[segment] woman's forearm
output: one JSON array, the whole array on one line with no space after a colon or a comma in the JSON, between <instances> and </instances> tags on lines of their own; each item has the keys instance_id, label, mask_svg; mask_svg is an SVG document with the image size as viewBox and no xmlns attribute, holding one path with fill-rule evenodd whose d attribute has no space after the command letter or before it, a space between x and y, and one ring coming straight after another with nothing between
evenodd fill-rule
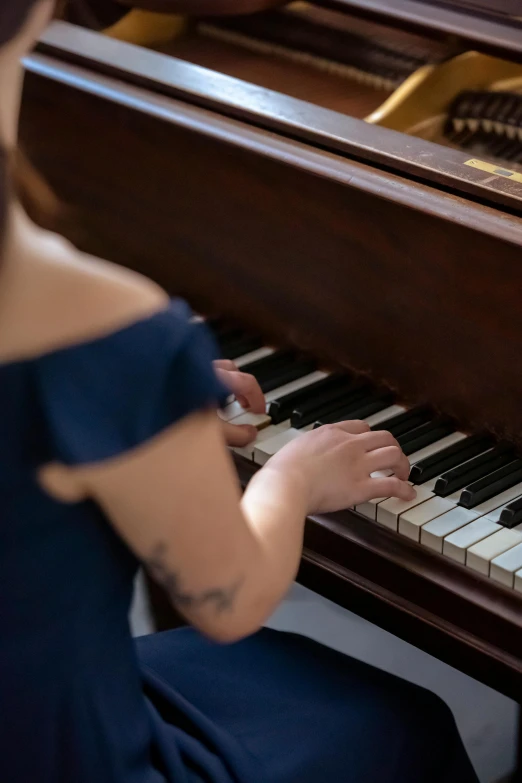
<instances>
[{"instance_id":1,"label":"woman's forearm","mask_svg":"<svg viewBox=\"0 0 522 783\"><path fill-rule=\"evenodd\" d=\"M268 466L256 474L248 485L242 500L242 509L249 525L260 545L276 581L281 585L283 593L295 575L299 562L301 550L305 517L307 511L305 489L298 474L293 475L273 470Z\"/></svg>"}]
</instances>

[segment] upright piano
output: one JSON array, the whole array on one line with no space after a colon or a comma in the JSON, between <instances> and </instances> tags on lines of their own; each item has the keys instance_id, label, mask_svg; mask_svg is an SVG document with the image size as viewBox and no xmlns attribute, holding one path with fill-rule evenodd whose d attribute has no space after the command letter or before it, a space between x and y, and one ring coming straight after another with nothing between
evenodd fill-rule
<instances>
[{"instance_id":1,"label":"upright piano","mask_svg":"<svg viewBox=\"0 0 522 783\"><path fill-rule=\"evenodd\" d=\"M243 483L286 441L316 424L352 417L367 418L372 426L392 429L409 455L419 503L408 508L390 500L307 520L300 582L517 700L522 700L522 298L522 28L516 0L321 0L315 5L300 2L255 16L170 22L131 17L106 31L95 32L62 22L53 23L26 62L27 77L21 127L23 145L65 206L65 230L85 250L146 273L210 318L224 352L259 377L269 401L267 416L258 417L259 442L234 457ZM250 417L232 405L225 415Z\"/></svg>"}]
</instances>

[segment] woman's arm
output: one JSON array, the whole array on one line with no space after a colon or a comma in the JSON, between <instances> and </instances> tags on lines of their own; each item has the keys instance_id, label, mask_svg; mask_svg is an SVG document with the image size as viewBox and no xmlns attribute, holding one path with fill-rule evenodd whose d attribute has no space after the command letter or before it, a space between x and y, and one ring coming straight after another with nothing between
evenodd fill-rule
<instances>
[{"instance_id":1,"label":"woman's arm","mask_svg":"<svg viewBox=\"0 0 522 783\"><path fill-rule=\"evenodd\" d=\"M407 483L408 463L390 433L370 432L363 422L347 422L314 430L286 447L253 478L242 499L232 462L224 443L221 428L214 411L194 413L130 454L96 466L72 469L58 468L59 482L51 469L44 475L48 489L68 500L92 497L103 509L118 531L167 591L175 607L195 626L210 637L222 641L233 641L258 630L284 596L296 574L301 553L304 522L306 513L344 508L376 496L410 497L415 493ZM369 473L388 468L395 470L396 477L372 480Z\"/></svg>"}]
</instances>

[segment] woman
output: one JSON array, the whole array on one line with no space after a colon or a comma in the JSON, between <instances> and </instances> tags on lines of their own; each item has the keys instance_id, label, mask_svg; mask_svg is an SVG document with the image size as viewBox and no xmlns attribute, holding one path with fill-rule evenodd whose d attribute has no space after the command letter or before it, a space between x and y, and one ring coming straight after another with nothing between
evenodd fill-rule
<instances>
[{"instance_id":1,"label":"woman","mask_svg":"<svg viewBox=\"0 0 522 783\"><path fill-rule=\"evenodd\" d=\"M305 513L342 508L378 496L412 497L407 461L389 433L370 433L364 423L352 422L316 430L283 450L255 477L241 500L224 437L247 441L250 431L221 428L215 409L227 393L223 381L254 411L264 408L258 384L226 365L211 368L212 345L203 328L190 322L183 303L169 303L163 291L143 278L80 254L68 244L31 223L11 193L6 172L14 150L22 76L20 61L53 11L51 0L3 0L0 9L1 266L0 271L0 596L0 779L8 783L303 783L344 780L353 783L470 783L476 779L448 710L434 695L300 637L259 629L291 584L299 561ZM134 647L126 619L138 561L146 563L193 627L141 639ZM375 470L394 470L390 478L371 478Z\"/></svg>"}]
</instances>

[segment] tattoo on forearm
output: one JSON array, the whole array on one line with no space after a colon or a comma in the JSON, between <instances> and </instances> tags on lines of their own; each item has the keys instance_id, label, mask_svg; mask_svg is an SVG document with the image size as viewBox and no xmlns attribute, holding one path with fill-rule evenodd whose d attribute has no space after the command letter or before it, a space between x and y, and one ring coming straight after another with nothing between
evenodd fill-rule
<instances>
[{"instance_id":1,"label":"tattoo on forearm","mask_svg":"<svg viewBox=\"0 0 522 783\"><path fill-rule=\"evenodd\" d=\"M144 563L153 577L164 587L172 602L181 609L192 610L207 607L212 608L218 613L232 610L238 592L245 578L241 577L228 587L221 587L209 588L200 592L192 592L182 589L179 576L167 563L167 546L164 542L160 542L156 546L152 554Z\"/></svg>"}]
</instances>

